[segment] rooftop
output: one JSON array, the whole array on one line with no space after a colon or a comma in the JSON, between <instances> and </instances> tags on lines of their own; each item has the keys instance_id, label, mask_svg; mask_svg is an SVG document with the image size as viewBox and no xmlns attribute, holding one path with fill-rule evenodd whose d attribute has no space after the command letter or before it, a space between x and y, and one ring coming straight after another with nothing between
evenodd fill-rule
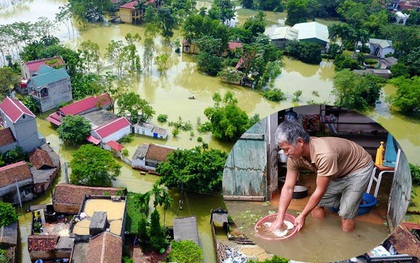
<instances>
[{"instance_id":1,"label":"rooftop","mask_svg":"<svg viewBox=\"0 0 420 263\"><path fill-rule=\"evenodd\" d=\"M0 147L3 146L10 144L16 141L10 128L1 129L0 127Z\"/></svg>"},{"instance_id":2,"label":"rooftop","mask_svg":"<svg viewBox=\"0 0 420 263\"><path fill-rule=\"evenodd\" d=\"M21 117L28 116L35 118L35 116L23 103L16 99L10 97L6 97L0 104L0 110L3 111L6 116L14 123L16 123Z\"/></svg>"},{"instance_id":3,"label":"rooftop","mask_svg":"<svg viewBox=\"0 0 420 263\"><path fill-rule=\"evenodd\" d=\"M24 161L21 161L16 163L0 167L0 187L8 186L9 185L16 183L16 181L20 182L23 181L30 179L32 180L32 175L29 168L28 164Z\"/></svg>"},{"instance_id":4,"label":"rooftop","mask_svg":"<svg viewBox=\"0 0 420 263\"><path fill-rule=\"evenodd\" d=\"M65 79L69 79L70 77L67 72L64 68L55 69L51 67L44 65L42 65L39 70L39 74L35 76L33 76L29 82L33 82L36 87L37 88L41 88L52 83L54 83Z\"/></svg>"},{"instance_id":5,"label":"rooftop","mask_svg":"<svg viewBox=\"0 0 420 263\"><path fill-rule=\"evenodd\" d=\"M95 129L95 131L102 139L126 127L131 125L129 121L124 117L120 117L120 118L114 120L100 127Z\"/></svg>"},{"instance_id":6,"label":"rooftop","mask_svg":"<svg viewBox=\"0 0 420 263\"><path fill-rule=\"evenodd\" d=\"M150 144L148 150L146 154L146 158L149 159L159 161L165 161L167 157L167 155L174 151L176 149L165 146L153 144Z\"/></svg>"},{"instance_id":7,"label":"rooftop","mask_svg":"<svg viewBox=\"0 0 420 263\"><path fill-rule=\"evenodd\" d=\"M50 57L52 58L48 58L31 61L24 63L28 68L30 72L37 72L42 65L47 65L53 67L61 66L65 64L64 60L60 57Z\"/></svg>"},{"instance_id":8,"label":"rooftop","mask_svg":"<svg viewBox=\"0 0 420 263\"><path fill-rule=\"evenodd\" d=\"M123 235L122 234L123 224L124 219L125 207L126 203L124 198L120 198L117 200L101 198L88 198L85 202L79 215L79 221L75 223L72 233L79 235L90 235L89 227L92 219L95 212L106 212L109 223L109 231L119 236ZM80 216L83 212L87 216L85 217Z\"/></svg>"},{"instance_id":9,"label":"rooftop","mask_svg":"<svg viewBox=\"0 0 420 263\"><path fill-rule=\"evenodd\" d=\"M110 94L104 93L96 97L92 96L85 98L79 101L74 102L66 106L60 108L59 110L64 116L69 115L76 115L92 109L96 108L100 106L105 107L109 106L111 103L111 99L109 95Z\"/></svg>"}]
</instances>

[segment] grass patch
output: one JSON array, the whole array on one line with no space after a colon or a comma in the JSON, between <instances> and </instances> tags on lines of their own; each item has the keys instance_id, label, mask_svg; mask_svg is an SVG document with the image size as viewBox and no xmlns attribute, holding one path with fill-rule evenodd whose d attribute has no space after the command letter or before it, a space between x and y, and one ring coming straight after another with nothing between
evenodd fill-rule
<instances>
[{"instance_id":1,"label":"grass patch","mask_svg":"<svg viewBox=\"0 0 420 263\"><path fill-rule=\"evenodd\" d=\"M128 192L127 194L126 211L127 211L126 215L125 230L129 232L131 234L137 234L138 232L138 227L140 220L140 214L137 207L136 208L136 203L134 200L136 193L132 192Z\"/></svg>"}]
</instances>

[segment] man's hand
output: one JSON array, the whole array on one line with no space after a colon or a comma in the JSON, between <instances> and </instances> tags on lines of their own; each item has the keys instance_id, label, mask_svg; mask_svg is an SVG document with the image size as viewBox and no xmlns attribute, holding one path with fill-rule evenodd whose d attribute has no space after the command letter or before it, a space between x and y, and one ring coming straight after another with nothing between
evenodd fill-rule
<instances>
[{"instance_id":1,"label":"man's hand","mask_svg":"<svg viewBox=\"0 0 420 263\"><path fill-rule=\"evenodd\" d=\"M271 226L269 228L270 231L273 232L278 229L281 231L286 230L287 228L287 226L285 224L283 220L276 219L276 220L272 222Z\"/></svg>"},{"instance_id":2,"label":"man's hand","mask_svg":"<svg viewBox=\"0 0 420 263\"><path fill-rule=\"evenodd\" d=\"M297 217L296 218L294 224L294 225L298 230L299 232L302 229L305 223L305 221L306 217L303 215L301 214Z\"/></svg>"}]
</instances>

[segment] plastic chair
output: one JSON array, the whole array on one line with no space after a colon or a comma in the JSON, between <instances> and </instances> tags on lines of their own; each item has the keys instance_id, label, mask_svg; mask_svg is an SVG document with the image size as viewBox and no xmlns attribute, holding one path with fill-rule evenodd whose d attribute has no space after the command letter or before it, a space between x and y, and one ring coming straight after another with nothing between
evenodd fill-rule
<instances>
[{"instance_id":1,"label":"plastic chair","mask_svg":"<svg viewBox=\"0 0 420 263\"><path fill-rule=\"evenodd\" d=\"M376 183L374 192L373 196L377 197L383 174L386 173L394 173L396 169L400 155L401 150L399 148L396 142L390 133L388 133L387 141L386 146L383 163L382 165L375 164L368 186L366 193L370 193L371 188L374 180ZM379 171L378 175L375 174Z\"/></svg>"}]
</instances>

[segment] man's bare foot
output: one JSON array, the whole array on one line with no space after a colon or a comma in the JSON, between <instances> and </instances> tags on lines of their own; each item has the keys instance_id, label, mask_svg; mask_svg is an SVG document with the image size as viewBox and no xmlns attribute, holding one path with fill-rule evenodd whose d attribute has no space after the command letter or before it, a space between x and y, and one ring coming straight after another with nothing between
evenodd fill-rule
<instances>
[{"instance_id":1,"label":"man's bare foot","mask_svg":"<svg viewBox=\"0 0 420 263\"><path fill-rule=\"evenodd\" d=\"M341 223L341 227L344 232L352 232L355 228L355 220L353 219L346 219L342 218L341 221L342 221Z\"/></svg>"},{"instance_id":2,"label":"man's bare foot","mask_svg":"<svg viewBox=\"0 0 420 263\"><path fill-rule=\"evenodd\" d=\"M325 218L325 214L324 207L317 206L316 209L315 207L311 213L312 217L319 219L323 219Z\"/></svg>"}]
</instances>

